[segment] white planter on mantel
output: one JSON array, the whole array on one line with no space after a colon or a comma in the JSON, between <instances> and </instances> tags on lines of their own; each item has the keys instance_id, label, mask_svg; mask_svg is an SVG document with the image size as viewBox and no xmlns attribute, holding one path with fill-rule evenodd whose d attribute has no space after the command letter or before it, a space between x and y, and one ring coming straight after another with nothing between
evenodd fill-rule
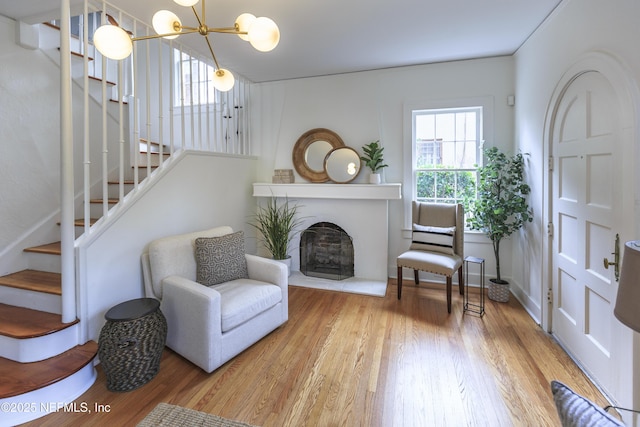
<instances>
[{"instance_id":1,"label":"white planter on mantel","mask_svg":"<svg viewBox=\"0 0 640 427\"><path fill-rule=\"evenodd\" d=\"M397 200L401 199L401 183L388 183L376 185L364 184L331 184L309 183L275 184L271 183L253 183L253 197L268 197L311 198L336 199L385 200Z\"/></svg>"},{"instance_id":2,"label":"white planter on mantel","mask_svg":"<svg viewBox=\"0 0 640 427\"><path fill-rule=\"evenodd\" d=\"M381 182L381 174L377 173L371 173L369 176L369 183L372 184L380 184Z\"/></svg>"}]
</instances>

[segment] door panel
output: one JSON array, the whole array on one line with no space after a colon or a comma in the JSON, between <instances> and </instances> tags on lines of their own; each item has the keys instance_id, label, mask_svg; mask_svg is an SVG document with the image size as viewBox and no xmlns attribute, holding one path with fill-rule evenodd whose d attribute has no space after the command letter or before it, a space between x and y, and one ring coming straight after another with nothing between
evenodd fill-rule
<instances>
[{"instance_id":1,"label":"door panel","mask_svg":"<svg viewBox=\"0 0 640 427\"><path fill-rule=\"evenodd\" d=\"M568 87L558 105L552 133L552 149L555 165L552 177L553 207L552 216L556 231L553 246L552 268L553 274L553 333L598 382L608 388L612 380L611 343L611 320L616 288L612 268L604 269L603 258L612 258L615 235L615 206L620 203L613 184L620 179L620 168L615 167L617 160L616 144L617 126L614 92L606 79L596 72L587 72L576 78Z\"/></svg>"}]
</instances>

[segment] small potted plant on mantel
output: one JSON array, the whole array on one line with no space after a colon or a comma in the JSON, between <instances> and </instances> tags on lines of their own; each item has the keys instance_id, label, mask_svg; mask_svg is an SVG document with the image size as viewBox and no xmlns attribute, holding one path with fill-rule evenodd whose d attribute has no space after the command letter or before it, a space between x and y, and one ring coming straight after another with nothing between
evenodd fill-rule
<instances>
[{"instance_id":1,"label":"small potted plant on mantel","mask_svg":"<svg viewBox=\"0 0 640 427\"><path fill-rule=\"evenodd\" d=\"M381 181L381 175L379 171L383 168L389 166L383 162L383 153L384 147L379 145L379 139L363 146L364 155L360 158L371 171L369 178L369 182L373 184L379 184Z\"/></svg>"},{"instance_id":2,"label":"small potted plant on mantel","mask_svg":"<svg viewBox=\"0 0 640 427\"><path fill-rule=\"evenodd\" d=\"M486 164L478 169L478 191L476 199L466 201L470 215L467 222L471 229L483 231L492 242L496 265L496 278L490 279L488 295L490 299L501 302L507 302L509 298L509 282L502 279L500 267L500 244L501 240L523 227L525 223L533 221L533 213L528 204L526 197L530 192L530 187L524 180L524 158L522 153L509 157L496 148L492 147L484 151L487 160Z\"/></svg>"},{"instance_id":3,"label":"small potted plant on mantel","mask_svg":"<svg viewBox=\"0 0 640 427\"><path fill-rule=\"evenodd\" d=\"M296 217L298 206L289 203L288 198L285 198L284 203L278 204L276 197L272 197L265 206L258 206L258 210L254 217L255 222L249 224L257 229L262 237L262 243L267 250L271 253L274 260L280 261L286 264L290 275L291 258L288 253L290 244L298 227L302 221Z\"/></svg>"}]
</instances>

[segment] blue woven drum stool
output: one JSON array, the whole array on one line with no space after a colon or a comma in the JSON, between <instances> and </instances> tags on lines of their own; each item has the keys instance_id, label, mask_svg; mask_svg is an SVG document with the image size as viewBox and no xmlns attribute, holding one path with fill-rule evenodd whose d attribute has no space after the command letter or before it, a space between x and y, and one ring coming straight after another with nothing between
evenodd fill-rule
<instances>
[{"instance_id":1,"label":"blue woven drum stool","mask_svg":"<svg viewBox=\"0 0 640 427\"><path fill-rule=\"evenodd\" d=\"M162 353L166 342L167 328L166 320L160 309L160 304L158 300L151 298L142 298L124 302L113 307L105 314L106 322L99 335L98 354L102 367L106 376L108 390L120 392L131 391L147 383L156 376L159 370Z\"/></svg>"}]
</instances>

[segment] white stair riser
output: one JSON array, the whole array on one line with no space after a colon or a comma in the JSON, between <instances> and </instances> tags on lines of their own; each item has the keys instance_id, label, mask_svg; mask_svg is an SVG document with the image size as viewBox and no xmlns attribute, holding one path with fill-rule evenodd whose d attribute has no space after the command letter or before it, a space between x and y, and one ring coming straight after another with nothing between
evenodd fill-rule
<instances>
[{"instance_id":1,"label":"white stair riser","mask_svg":"<svg viewBox=\"0 0 640 427\"><path fill-rule=\"evenodd\" d=\"M50 272L57 273L61 273L61 264L60 255L29 252L26 252L27 260L27 264L29 269L34 270Z\"/></svg>"},{"instance_id":2,"label":"white stair riser","mask_svg":"<svg viewBox=\"0 0 640 427\"><path fill-rule=\"evenodd\" d=\"M17 362L24 363L36 362L50 358L69 350L78 345L78 323L69 327L59 331L39 337L19 339L0 335L0 356Z\"/></svg>"},{"instance_id":3,"label":"white stair riser","mask_svg":"<svg viewBox=\"0 0 640 427\"><path fill-rule=\"evenodd\" d=\"M114 198L119 199L120 197L120 193L119 184L110 184L108 190L108 197L110 198ZM124 195L126 196L133 188L133 184L124 184Z\"/></svg>"},{"instance_id":4,"label":"white stair riser","mask_svg":"<svg viewBox=\"0 0 640 427\"><path fill-rule=\"evenodd\" d=\"M93 385L97 376L93 363L89 363L71 376L45 387L14 397L0 399L0 407L16 408L16 411L6 411L0 419L0 427L7 427L25 423L39 418L58 410L65 410L64 405L69 405ZM84 408L80 406L74 408L69 406L69 411L80 411ZM94 411L93 406L87 409ZM85 403L93 405L93 401Z\"/></svg>"},{"instance_id":5,"label":"white stair riser","mask_svg":"<svg viewBox=\"0 0 640 427\"><path fill-rule=\"evenodd\" d=\"M160 160L160 155L156 153L151 153L149 154L151 166L159 166L160 163L159 158ZM148 159L147 158L148 154L146 153L138 153L138 165L141 166L147 166ZM163 161L167 160L168 156L164 155L163 156Z\"/></svg>"},{"instance_id":6,"label":"white stair riser","mask_svg":"<svg viewBox=\"0 0 640 427\"><path fill-rule=\"evenodd\" d=\"M61 297L57 295L9 287L5 286L0 286L0 301L5 304L19 307L23 307L56 314L61 314L62 306Z\"/></svg>"}]
</instances>

